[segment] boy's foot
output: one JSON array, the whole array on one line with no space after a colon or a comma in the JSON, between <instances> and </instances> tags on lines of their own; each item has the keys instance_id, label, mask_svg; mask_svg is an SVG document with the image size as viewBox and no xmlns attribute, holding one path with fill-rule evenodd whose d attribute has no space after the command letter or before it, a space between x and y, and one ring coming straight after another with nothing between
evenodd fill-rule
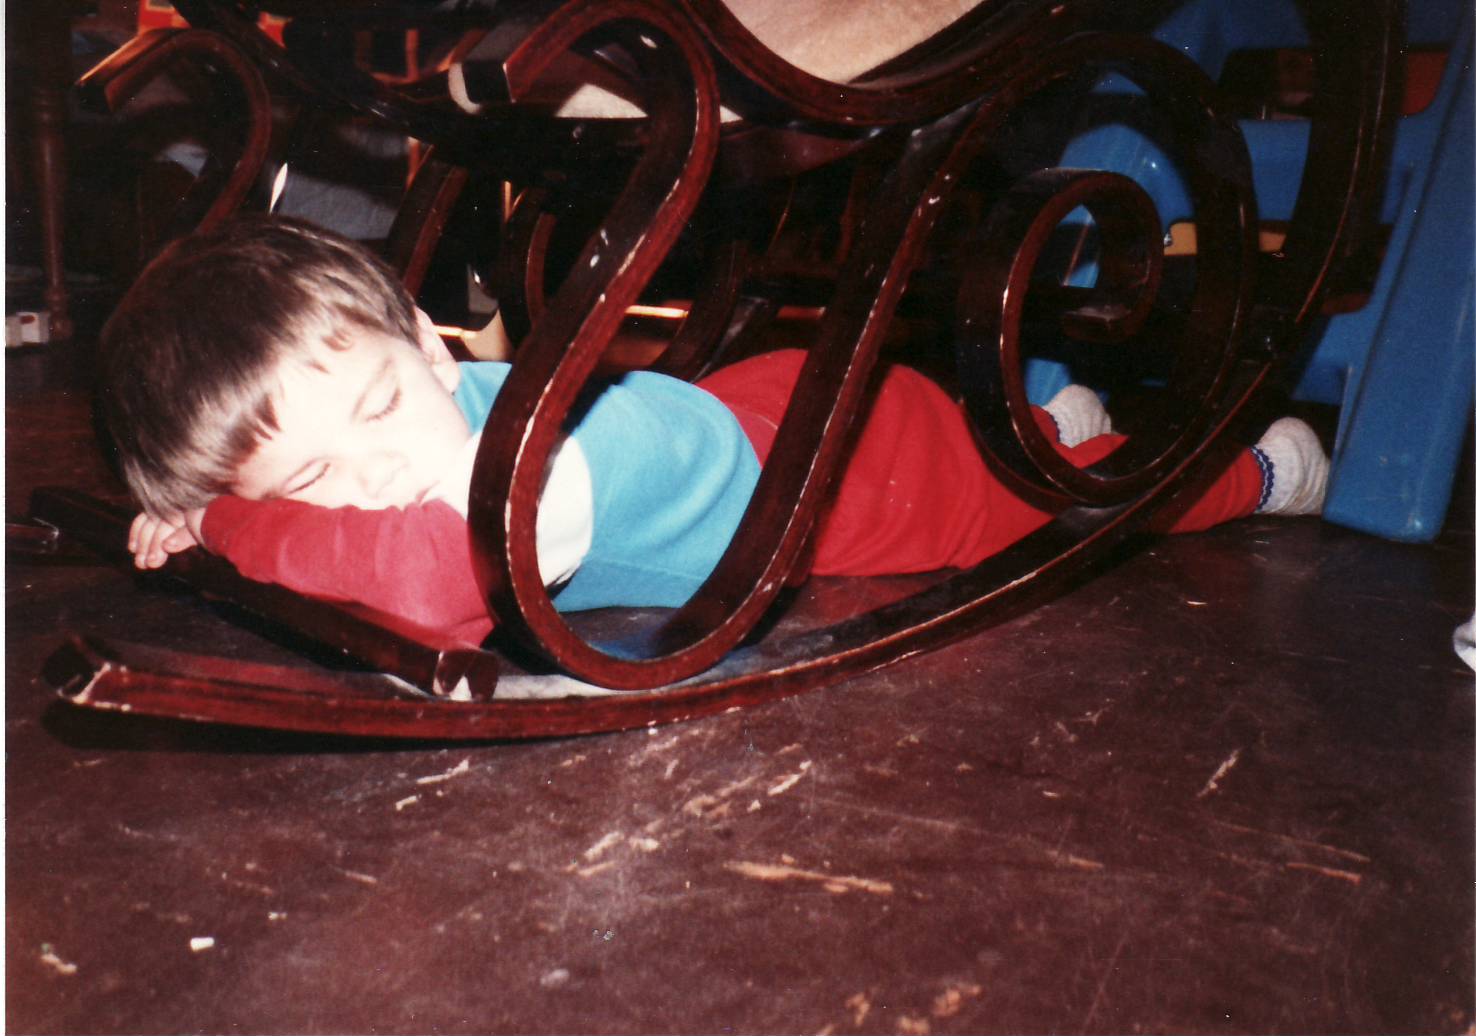
<instances>
[{"instance_id":1,"label":"boy's foot","mask_svg":"<svg viewBox=\"0 0 1476 1036\"><path fill-rule=\"evenodd\" d=\"M1287 515L1321 514L1326 494L1330 463L1317 436L1309 425L1297 418L1286 417L1275 421L1252 449L1262 470L1264 482L1261 500L1255 513Z\"/></svg>"},{"instance_id":2,"label":"boy's foot","mask_svg":"<svg viewBox=\"0 0 1476 1036\"><path fill-rule=\"evenodd\" d=\"M1043 408L1053 419L1057 427L1059 440L1062 445L1072 447L1092 438L1113 432L1111 419L1096 392L1083 385L1071 384L1060 390Z\"/></svg>"}]
</instances>

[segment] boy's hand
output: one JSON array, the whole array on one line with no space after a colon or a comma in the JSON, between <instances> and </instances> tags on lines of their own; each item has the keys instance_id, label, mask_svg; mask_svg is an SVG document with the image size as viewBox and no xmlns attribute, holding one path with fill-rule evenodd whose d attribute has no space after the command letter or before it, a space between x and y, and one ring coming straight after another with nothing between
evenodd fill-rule
<instances>
[{"instance_id":1,"label":"boy's hand","mask_svg":"<svg viewBox=\"0 0 1476 1036\"><path fill-rule=\"evenodd\" d=\"M198 508L185 513L161 517L143 513L138 514L130 526L128 548L133 555L136 567L143 569L159 569L168 559L169 555L203 543L200 530L205 508Z\"/></svg>"}]
</instances>

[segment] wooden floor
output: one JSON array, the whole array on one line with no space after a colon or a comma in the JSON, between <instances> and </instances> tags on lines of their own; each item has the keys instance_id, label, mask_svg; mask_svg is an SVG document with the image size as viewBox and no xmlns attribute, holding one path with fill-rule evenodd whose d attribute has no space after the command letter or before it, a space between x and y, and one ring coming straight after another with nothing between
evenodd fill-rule
<instances>
[{"instance_id":1,"label":"wooden floor","mask_svg":"<svg viewBox=\"0 0 1476 1036\"><path fill-rule=\"evenodd\" d=\"M713 1032L880 1033L1049 1032L1471 1032L1473 1024L1473 678L1450 649L1451 630L1472 612L1473 540L1467 509L1435 546L1399 546L1310 520L1256 521L1154 544L1058 602L924 658L777 704L651 731L512 745L363 744L89 713L55 700L40 673L68 630L258 657L275 650L197 603L103 566L8 563L6 644L7 1026L13 1032ZM58 350L7 356L7 509L22 512L31 487L50 482L117 494L91 445L83 364Z\"/></svg>"}]
</instances>

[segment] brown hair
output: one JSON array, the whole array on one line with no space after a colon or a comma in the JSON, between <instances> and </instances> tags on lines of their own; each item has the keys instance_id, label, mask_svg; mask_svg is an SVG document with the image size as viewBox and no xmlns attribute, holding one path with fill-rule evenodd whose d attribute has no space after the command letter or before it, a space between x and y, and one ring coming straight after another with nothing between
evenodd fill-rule
<instances>
[{"instance_id":1,"label":"brown hair","mask_svg":"<svg viewBox=\"0 0 1476 1036\"><path fill-rule=\"evenodd\" d=\"M414 343L417 337L415 304L390 270L355 242L305 222L282 217L244 216L172 244L147 266L102 330L98 410L116 446L124 477L145 511L159 515L192 509L233 488L237 470L276 423L270 394L280 362L320 341L343 349L347 330L379 331Z\"/></svg>"}]
</instances>

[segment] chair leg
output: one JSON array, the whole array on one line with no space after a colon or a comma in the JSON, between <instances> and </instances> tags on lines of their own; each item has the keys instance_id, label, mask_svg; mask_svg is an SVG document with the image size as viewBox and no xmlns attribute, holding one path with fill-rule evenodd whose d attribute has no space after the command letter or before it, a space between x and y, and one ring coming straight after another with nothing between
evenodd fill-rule
<instances>
[{"instance_id":1,"label":"chair leg","mask_svg":"<svg viewBox=\"0 0 1476 1036\"><path fill-rule=\"evenodd\" d=\"M46 5L22 5L31 8L29 34L32 71L28 100L31 125L30 159L38 197L45 282L44 302L49 314L49 340L56 341L70 339L73 330L66 284L63 243L67 173L65 138L68 90L71 78L70 55L70 22L65 9Z\"/></svg>"}]
</instances>

